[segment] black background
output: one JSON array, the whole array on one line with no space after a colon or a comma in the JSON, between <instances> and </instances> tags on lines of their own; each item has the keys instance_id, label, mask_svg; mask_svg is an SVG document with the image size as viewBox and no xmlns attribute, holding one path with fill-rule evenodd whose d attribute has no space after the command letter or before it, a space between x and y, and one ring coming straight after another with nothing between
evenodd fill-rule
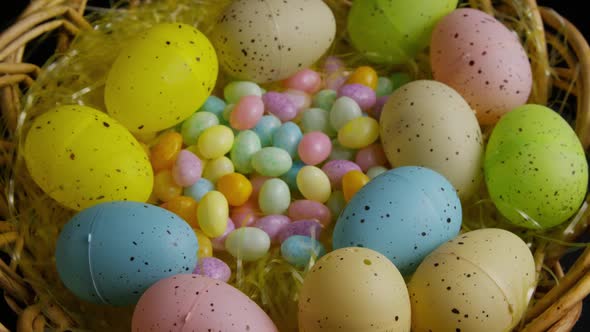
<instances>
[{"instance_id":1,"label":"black background","mask_svg":"<svg viewBox=\"0 0 590 332\"><path fill-rule=\"evenodd\" d=\"M590 39L590 20L588 17L588 11L583 8L587 1L571 0L537 0L540 5L553 8L573 23ZM13 23L15 18L28 4L28 0L3 0L0 11L0 32ZM10 329L15 332L15 321L14 317L6 306L3 299L0 299L0 321ZM585 309L576 327L573 332L583 332L590 331L590 300L587 300ZM33 56L30 61L37 62L40 64L44 61L43 56ZM566 259L567 263L571 263L576 256L575 252ZM89 3L104 3L107 1L94 1L90 0ZM51 48L46 51L51 52Z\"/></svg>"}]
</instances>

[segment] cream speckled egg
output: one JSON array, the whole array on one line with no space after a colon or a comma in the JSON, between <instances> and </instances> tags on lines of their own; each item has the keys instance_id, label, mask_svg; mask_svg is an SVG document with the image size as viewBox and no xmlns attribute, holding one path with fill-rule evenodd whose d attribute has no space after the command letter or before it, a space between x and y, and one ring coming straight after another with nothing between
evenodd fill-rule
<instances>
[{"instance_id":1,"label":"cream speckled egg","mask_svg":"<svg viewBox=\"0 0 590 332\"><path fill-rule=\"evenodd\" d=\"M392 94L385 106L380 121L381 140L388 160L394 167L405 166L422 166L435 170L447 178L455 188L461 198L467 198L477 190L482 177L483 147L481 130L474 113L464 99L454 90L444 84L434 81L421 80L412 82L402 87Z\"/></svg>"},{"instance_id":2,"label":"cream speckled egg","mask_svg":"<svg viewBox=\"0 0 590 332\"><path fill-rule=\"evenodd\" d=\"M236 0L229 6L219 20L212 34L211 39L217 51L221 65L226 72L235 78L262 83L276 81L289 77L299 70L310 66L324 54L334 40L336 29L335 18L329 7L322 0Z\"/></svg>"},{"instance_id":3,"label":"cream speckled egg","mask_svg":"<svg viewBox=\"0 0 590 332\"><path fill-rule=\"evenodd\" d=\"M431 330L450 331L476 331L501 332L511 330L522 318L532 294L535 280L535 266L533 256L527 245L518 237L512 233L499 229L482 229L466 233L444 244L432 253L422 262L408 285L412 307L412 332L426 332Z\"/></svg>"}]
</instances>

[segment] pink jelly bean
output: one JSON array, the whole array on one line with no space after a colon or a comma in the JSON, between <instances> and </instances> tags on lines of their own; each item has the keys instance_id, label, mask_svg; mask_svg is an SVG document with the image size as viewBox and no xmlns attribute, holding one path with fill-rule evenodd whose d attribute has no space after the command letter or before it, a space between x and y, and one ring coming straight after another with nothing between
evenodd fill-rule
<instances>
[{"instance_id":1,"label":"pink jelly bean","mask_svg":"<svg viewBox=\"0 0 590 332\"><path fill-rule=\"evenodd\" d=\"M345 174L351 171L356 170L361 171L361 169L358 165L353 162L346 160L332 160L323 165L322 169L329 179L333 188L336 189L341 189L342 185L342 179Z\"/></svg>"},{"instance_id":2,"label":"pink jelly bean","mask_svg":"<svg viewBox=\"0 0 590 332\"><path fill-rule=\"evenodd\" d=\"M279 118L283 122L290 121L296 117L298 112L298 108L296 104L285 94L271 91L264 94L262 98L265 108L267 112L274 115Z\"/></svg>"},{"instance_id":3,"label":"pink jelly bean","mask_svg":"<svg viewBox=\"0 0 590 332\"><path fill-rule=\"evenodd\" d=\"M376 102L374 106L372 108L370 114L370 116L374 118L379 121L383 109L389 98L389 96L381 96L383 97L378 97Z\"/></svg>"},{"instance_id":4,"label":"pink jelly bean","mask_svg":"<svg viewBox=\"0 0 590 332\"><path fill-rule=\"evenodd\" d=\"M238 207L232 208L230 213L230 217L234 222L235 228L248 227L254 224L257 219L262 215L258 210L255 200L248 200L246 203Z\"/></svg>"},{"instance_id":5,"label":"pink jelly bean","mask_svg":"<svg viewBox=\"0 0 590 332\"><path fill-rule=\"evenodd\" d=\"M311 107L312 100L311 96L306 93L302 91L290 89L284 92L284 93L295 105L298 113L302 112L306 110Z\"/></svg>"},{"instance_id":6,"label":"pink jelly bean","mask_svg":"<svg viewBox=\"0 0 590 332\"><path fill-rule=\"evenodd\" d=\"M228 282L231 276L231 270L227 264L223 261L217 258L213 257L206 257L200 259L193 273L196 274L206 276L213 279L219 280L224 282Z\"/></svg>"},{"instance_id":7,"label":"pink jelly bean","mask_svg":"<svg viewBox=\"0 0 590 332\"><path fill-rule=\"evenodd\" d=\"M293 220L314 219L318 220L323 226L327 226L331 223L332 219L332 215L329 208L325 205L316 201L308 200L297 200L292 202L288 210L288 216Z\"/></svg>"},{"instance_id":8,"label":"pink jelly bean","mask_svg":"<svg viewBox=\"0 0 590 332\"><path fill-rule=\"evenodd\" d=\"M329 137L325 134L321 132L317 131L315 132L311 132L304 135L299 143L298 148L298 152L299 156L304 163L308 165L316 165L326 160L329 156L332 150L332 143Z\"/></svg>"},{"instance_id":9,"label":"pink jelly bean","mask_svg":"<svg viewBox=\"0 0 590 332\"><path fill-rule=\"evenodd\" d=\"M326 58L326 59L323 66L324 70L325 73L330 74L331 74L340 70L344 67L344 62L338 58L333 56L330 56Z\"/></svg>"},{"instance_id":10,"label":"pink jelly bean","mask_svg":"<svg viewBox=\"0 0 590 332\"><path fill-rule=\"evenodd\" d=\"M368 110L375 105L377 99L375 91L369 87L364 85L354 83L356 84L351 84L343 85L338 91L338 97L346 96L356 101L362 110Z\"/></svg>"},{"instance_id":11,"label":"pink jelly bean","mask_svg":"<svg viewBox=\"0 0 590 332\"><path fill-rule=\"evenodd\" d=\"M203 169L201 160L197 156L191 152L187 150L181 150L178 155L174 165L172 171L173 178L177 185L184 187L189 187L196 183L201 177Z\"/></svg>"},{"instance_id":12,"label":"pink jelly bean","mask_svg":"<svg viewBox=\"0 0 590 332\"><path fill-rule=\"evenodd\" d=\"M233 109L230 116L230 124L232 128L239 130L247 130L255 127L262 117L264 112L264 104L261 97L253 95L241 97L240 99Z\"/></svg>"},{"instance_id":13,"label":"pink jelly bean","mask_svg":"<svg viewBox=\"0 0 590 332\"><path fill-rule=\"evenodd\" d=\"M214 250L222 251L225 250L225 240L230 233L235 229L235 226L231 218L228 218L226 229L222 235L218 237L211 239L212 246Z\"/></svg>"},{"instance_id":14,"label":"pink jelly bean","mask_svg":"<svg viewBox=\"0 0 590 332\"><path fill-rule=\"evenodd\" d=\"M292 76L283 82L284 86L289 89L299 90L310 94L314 94L321 89L322 81L320 74L310 69L303 69Z\"/></svg>"},{"instance_id":15,"label":"pink jelly bean","mask_svg":"<svg viewBox=\"0 0 590 332\"><path fill-rule=\"evenodd\" d=\"M387 159L384 151L381 144L375 143L363 148L357 152L355 159L356 164L360 166L360 167L363 172L367 172L371 168L375 166L383 166L387 164Z\"/></svg>"},{"instance_id":16,"label":"pink jelly bean","mask_svg":"<svg viewBox=\"0 0 590 332\"><path fill-rule=\"evenodd\" d=\"M279 242L281 243L285 240L291 236L296 235L308 236L318 240L322 230L322 226L317 220L311 219L309 220L302 220L296 221L286 225L279 233L278 238Z\"/></svg>"},{"instance_id":17,"label":"pink jelly bean","mask_svg":"<svg viewBox=\"0 0 590 332\"><path fill-rule=\"evenodd\" d=\"M277 237L284 227L292 221L289 217L282 215L269 215L264 217L257 220L254 227L261 229L267 233L273 243L277 243Z\"/></svg>"},{"instance_id":18,"label":"pink jelly bean","mask_svg":"<svg viewBox=\"0 0 590 332\"><path fill-rule=\"evenodd\" d=\"M325 88L337 91L345 84L347 80L347 76L345 72L341 71L337 71L328 75L325 80Z\"/></svg>"},{"instance_id":19,"label":"pink jelly bean","mask_svg":"<svg viewBox=\"0 0 590 332\"><path fill-rule=\"evenodd\" d=\"M273 177L269 177L260 175L253 176L250 180L251 183L253 188L252 193L250 197L252 197L257 198L261 188L264 183L268 180L272 178Z\"/></svg>"}]
</instances>

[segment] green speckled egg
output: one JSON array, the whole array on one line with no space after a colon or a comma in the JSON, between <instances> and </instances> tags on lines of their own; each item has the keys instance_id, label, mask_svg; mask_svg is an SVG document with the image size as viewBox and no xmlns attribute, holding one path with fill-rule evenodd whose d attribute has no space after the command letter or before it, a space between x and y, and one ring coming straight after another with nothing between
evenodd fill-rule
<instances>
[{"instance_id":1,"label":"green speckled egg","mask_svg":"<svg viewBox=\"0 0 590 332\"><path fill-rule=\"evenodd\" d=\"M486 182L491 198L501 213L511 222L517 225L533 229L544 229L559 225L575 214L585 197L588 181L588 166L581 143L568 123L555 112L545 106L535 105L524 105L505 115L498 123L491 135L486 152L484 169Z\"/></svg>"}]
</instances>

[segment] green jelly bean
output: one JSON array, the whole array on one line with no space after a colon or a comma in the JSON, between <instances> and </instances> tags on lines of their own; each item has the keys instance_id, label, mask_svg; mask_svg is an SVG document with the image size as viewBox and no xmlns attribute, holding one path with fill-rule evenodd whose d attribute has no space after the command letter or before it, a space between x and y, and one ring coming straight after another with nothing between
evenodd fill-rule
<instances>
[{"instance_id":1,"label":"green jelly bean","mask_svg":"<svg viewBox=\"0 0 590 332\"><path fill-rule=\"evenodd\" d=\"M235 81L228 84L224 89L224 94L225 100L229 103L235 104L239 101L241 97L246 96L253 95L258 96L262 96L262 90L256 83L244 81Z\"/></svg>"},{"instance_id":2,"label":"green jelly bean","mask_svg":"<svg viewBox=\"0 0 590 332\"><path fill-rule=\"evenodd\" d=\"M198 138L201 133L206 129L219 124L219 120L214 113L206 112L196 112L183 122L180 131L183 137L184 144L188 145L192 145L197 144Z\"/></svg>"},{"instance_id":3,"label":"green jelly bean","mask_svg":"<svg viewBox=\"0 0 590 332\"><path fill-rule=\"evenodd\" d=\"M311 108L303 113L300 126L303 128L304 133L318 131L322 132L330 137L336 137L336 131L331 127L329 116L329 112L321 108Z\"/></svg>"},{"instance_id":4,"label":"green jelly bean","mask_svg":"<svg viewBox=\"0 0 590 332\"><path fill-rule=\"evenodd\" d=\"M277 178L276 178L265 181L261 188L258 199L260 210L266 215L272 215L283 214L289 207L291 200L290 190L286 182Z\"/></svg>"},{"instance_id":5,"label":"green jelly bean","mask_svg":"<svg viewBox=\"0 0 590 332\"><path fill-rule=\"evenodd\" d=\"M388 78L384 77L379 77L378 79L378 83L377 87L376 92L377 97L380 97L390 95L393 91L393 85L392 81Z\"/></svg>"},{"instance_id":6,"label":"green jelly bean","mask_svg":"<svg viewBox=\"0 0 590 332\"><path fill-rule=\"evenodd\" d=\"M337 92L333 90L329 89L324 89L326 90L319 91L313 98L312 106L315 107L323 109L327 111L329 111L332 107L334 103L337 98Z\"/></svg>"},{"instance_id":7,"label":"green jelly bean","mask_svg":"<svg viewBox=\"0 0 590 332\"><path fill-rule=\"evenodd\" d=\"M265 256L270 247L270 239L267 233L261 229L253 227L242 227L231 232L225 240L225 249L234 257L246 261L255 261Z\"/></svg>"},{"instance_id":8,"label":"green jelly bean","mask_svg":"<svg viewBox=\"0 0 590 332\"><path fill-rule=\"evenodd\" d=\"M252 158L252 167L261 175L266 176L277 177L286 173L292 166L292 159L288 152L280 148L272 147L265 147L258 151Z\"/></svg>"},{"instance_id":9,"label":"green jelly bean","mask_svg":"<svg viewBox=\"0 0 590 332\"><path fill-rule=\"evenodd\" d=\"M253 156L262 148L260 140L257 134L249 129L238 133L234 142L234 144L230 153L230 157L237 171L244 174L248 174L253 171L252 162Z\"/></svg>"}]
</instances>

